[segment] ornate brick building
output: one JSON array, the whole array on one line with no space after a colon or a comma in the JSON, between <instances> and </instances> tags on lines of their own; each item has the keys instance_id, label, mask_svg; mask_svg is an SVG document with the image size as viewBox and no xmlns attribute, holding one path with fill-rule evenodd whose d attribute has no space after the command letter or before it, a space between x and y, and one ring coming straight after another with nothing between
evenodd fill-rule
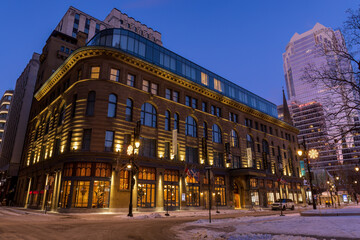
<instances>
[{"instance_id":1,"label":"ornate brick building","mask_svg":"<svg viewBox=\"0 0 360 240\"><path fill-rule=\"evenodd\" d=\"M85 46L74 51L66 60L37 91L31 112L18 183L17 202L28 207L44 208L45 204L54 210L65 211L83 208L88 209L124 209L128 207L131 188L128 163L132 163L135 176L133 206L139 210L146 208L161 210L168 205L171 209L208 208L209 181L205 173L205 167L211 167L210 190L213 203L223 207L243 208L255 205L266 206L281 196L300 202L304 200L299 171L299 162L295 155L298 144L296 138L298 130L290 125L277 119L275 105L250 92L131 31L123 29L107 29L100 32ZM136 122L141 124L139 136L140 148L134 149ZM285 181L277 182L282 177Z\"/></svg>"}]
</instances>

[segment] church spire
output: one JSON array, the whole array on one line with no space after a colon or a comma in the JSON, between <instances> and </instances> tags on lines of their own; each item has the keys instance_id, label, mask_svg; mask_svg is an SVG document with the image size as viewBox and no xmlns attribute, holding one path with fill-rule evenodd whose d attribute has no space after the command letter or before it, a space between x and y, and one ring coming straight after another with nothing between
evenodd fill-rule
<instances>
[{"instance_id":1,"label":"church spire","mask_svg":"<svg viewBox=\"0 0 360 240\"><path fill-rule=\"evenodd\" d=\"M284 88L282 88L283 98L283 114L284 122L289 123L287 124L293 125L293 124L290 113L287 102L285 95Z\"/></svg>"}]
</instances>

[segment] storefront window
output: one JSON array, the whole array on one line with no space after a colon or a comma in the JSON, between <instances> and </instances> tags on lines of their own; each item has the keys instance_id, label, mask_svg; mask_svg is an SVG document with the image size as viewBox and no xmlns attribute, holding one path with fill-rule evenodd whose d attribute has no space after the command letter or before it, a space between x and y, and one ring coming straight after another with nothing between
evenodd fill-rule
<instances>
[{"instance_id":1,"label":"storefront window","mask_svg":"<svg viewBox=\"0 0 360 240\"><path fill-rule=\"evenodd\" d=\"M70 194L71 182L72 181L63 181L62 184L61 188L60 193L59 207L62 208L66 208L68 204L68 199Z\"/></svg>"},{"instance_id":2,"label":"storefront window","mask_svg":"<svg viewBox=\"0 0 360 240\"><path fill-rule=\"evenodd\" d=\"M72 203L72 207L76 207L83 208L88 206L89 193L90 181L74 181L73 192Z\"/></svg>"},{"instance_id":3,"label":"storefront window","mask_svg":"<svg viewBox=\"0 0 360 240\"><path fill-rule=\"evenodd\" d=\"M175 185L168 184L164 185L164 207L168 206L171 207L178 207L179 205L179 189L178 185Z\"/></svg>"},{"instance_id":4,"label":"storefront window","mask_svg":"<svg viewBox=\"0 0 360 240\"><path fill-rule=\"evenodd\" d=\"M107 208L109 207L110 187L110 181L94 181L93 192L92 203L92 207L95 208Z\"/></svg>"},{"instance_id":5,"label":"storefront window","mask_svg":"<svg viewBox=\"0 0 360 240\"><path fill-rule=\"evenodd\" d=\"M250 192L251 194L251 199L252 205L259 205L259 195L258 191L252 191Z\"/></svg>"},{"instance_id":6,"label":"storefront window","mask_svg":"<svg viewBox=\"0 0 360 240\"><path fill-rule=\"evenodd\" d=\"M111 177L111 165L106 163L96 163L96 167L95 174L96 177Z\"/></svg>"},{"instance_id":7,"label":"storefront window","mask_svg":"<svg viewBox=\"0 0 360 240\"><path fill-rule=\"evenodd\" d=\"M224 176L216 176L215 179L215 201L218 206L225 206L226 204L226 191L225 180Z\"/></svg>"},{"instance_id":8,"label":"storefront window","mask_svg":"<svg viewBox=\"0 0 360 240\"><path fill-rule=\"evenodd\" d=\"M199 199L200 195L199 186L189 185L186 188L187 192L186 193L186 205L194 207L195 206L199 206Z\"/></svg>"},{"instance_id":9,"label":"storefront window","mask_svg":"<svg viewBox=\"0 0 360 240\"><path fill-rule=\"evenodd\" d=\"M178 182L179 180L179 171L175 170L165 170L164 175L164 181L169 182Z\"/></svg>"},{"instance_id":10,"label":"storefront window","mask_svg":"<svg viewBox=\"0 0 360 240\"><path fill-rule=\"evenodd\" d=\"M250 187L255 188L257 187L258 183L257 179L252 178L251 180L250 178Z\"/></svg>"},{"instance_id":11,"label":"storefront window","mask_svg":"<svg viewBox=\"0 0 360 240\"><path fill-rule=\"evenodd\" d=\"M274 203L274 193L272 192L268 192L267 195L267 199L268 205L272 205L270 204Z\"/></svg>"},{"instance_id":12,"label":"storefront window","mask_svg":"<svg viewBox=\"0 0 360 240\"><path fill-rule=\"evenodd\" d=\"M148 208L155 207L155 183L139 183L138 186L138 207Z\"/></svg>"},{"instance_id":13,"label":"storefront window","mask_svg":"<svg viewBox=\"0 0 360 240\"><path fill-rule=\"evenodd\" d=\"M76 176L91 176L91 163L77 163L76 172Z\"/></svg>"},{"instance_id":14,"label":"storefront window","mask_svg":"<svg viewBox=\"0 0 360 240\"><path fill-rule=\"evenodd\" d=\"M63 174L64 177L72 176L73 170L73 163L67 163L69 164L65 164Z\"/></svg>"},{"instance_id":15,"label":"storefront window","mask_svg":"<svg viewBox=\"0 0 360 240\"><path fill-rule=\"evenodd\" d=\"M129 171L123 170L121 170L120 173L120 190L128 190L129 188Z\"/></svg>"}]
</instances>

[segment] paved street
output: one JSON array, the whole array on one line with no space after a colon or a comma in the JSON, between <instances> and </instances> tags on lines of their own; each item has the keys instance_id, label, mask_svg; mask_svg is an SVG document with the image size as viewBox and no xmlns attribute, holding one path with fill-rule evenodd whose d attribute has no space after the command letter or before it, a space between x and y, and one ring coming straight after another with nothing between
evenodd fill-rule
<instances>
[{"instance_id":1,"label":"paved street","mask_svg":"<svg viewBox=\"0 0 360 240\"><path fill-rule=\"evenodd\" d=\"M201 219L207 219L208 215L208 211L187 212L170 212L171 217L165 217L163 213L135 213L134 218L130 218L126 217L126 213L106 214L59 214L55 213L43 214L43 212L31 210L25 211L21 209L5 207L0 207L0 239L49 239L49 235L53 239L156 239L175 239L173 227L188 222L195 221ZM227 210L218 215L212 210L213 219L241 217L248 216L262 216L278 214L280 212L268 211L260 211L256 212L250 211L241 211ZM286 213L294 213L289 211Z\"/></svg>"},{"instance_id":2,"label":"paved street","mask_svg":"<svg viewBox=\"0 0 360 240\"><path fill-rule=\"evenodd\" d=\"M300 217L299 210L293 211L285 211L286 217L280 217L278 211L221 210L221 214L212 213L213 220L212 224L208 224L208 211L184 211L170 212L171 217L165 217L163 213L135 213L133 218L128 218L125 213L117 213L101 214L97 213L73 214L44 213L40 211L6 207L0 207L0 238L9 240L16 239L84 239L88 240L95 239L197 239L272 239L274 235L279 239L292 239L293 235L297 239L324 239L318 237L335 237L335 239L357 239L360 235L360 225L351 225L350 221L359 222L360 216L346 217ZM347 213L352 208L346 208ZM246 238L239 238L246 234ZM316 221L317 228L313 227Z\"/></svg>"}]
</instances>

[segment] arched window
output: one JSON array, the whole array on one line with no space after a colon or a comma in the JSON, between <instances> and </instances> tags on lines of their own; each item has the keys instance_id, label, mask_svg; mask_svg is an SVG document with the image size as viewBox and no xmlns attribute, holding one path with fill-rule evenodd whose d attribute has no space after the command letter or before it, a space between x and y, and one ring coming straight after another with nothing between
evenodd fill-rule
<instances>
[{"instance_id":1,"label":"arched window","mask_svg":"<svg viewBox=\"0 0 360 240\"><path fill-rule=\"evenodd\" d=\"M116 115L117 98L118 97L114 94L110 94L109 97L108 108L108 112L107 116L110 117L115 117Z\"/></svg>"},{"instance_id":2,"label":"arched window","mask_svg":"<svg viewBox=\"0 0 360 240\"><path fill-rule=\"evenodd\" d=\"M130 122L132 121L133 113L133 101L131 99L127 99L126 102L126 111L125 115L126 121L130 121Z\"/></svg>"},{"instance_id":3,"label":"arched window","mask_svg":"<svg viewBox=\"0 0 360 240\"><path fill-rule=\"evenodd\" d=\"M95 101L96 97L96 92L94 91L90 91L88 94L87 103L86 112L86 116L93 116L94 114Z\"/></svg>"},{"instance_id":4,"label":"arched window","mask_svg":"<svg viewBox=\"0 0 360 240\"><path fill-rule=\"evenodd\" d=\"M174 129L177 129L177 132L179 132L179 116L176 112L174 115Z\"/></svg>"},{"instance_id":5,"label":"arched window","mask_svg":"<svg viewBox=\"0 0 360 240\"><path fill-rule=\"evenodd\" d=\"M249 135L247 133L246 137L247 155L248 163L248 167L250 167L250 168L254 166L253 164L253 160L255 156L254 153L254 143L253 138Z\"/></svg>"},{"instance_id":6,"label":"arched window","mask_svg":"<svg viewBox=\"0 0 360 240\"><path fill-rule=\"evenodd\" d=\"M188 135L186 136L197 137L197 124L194 118L190 116L189 115L186 119L185 130L185 134Z\"/></svg>"},{"instance_id":7,"label":"arched window","mask_svg":"<svg viewBox=\"0 0 360 240\"><path fill-rule=\"evenodd\" d=\"M230 134L230 138L231 146L234 147L239 147L239 141L238 136L235 130L231 130Z\"/></svg>"},{"instance_id":8,"label":"arched window","mask_svg":"<svg viewBox=\"0 0 360 240\"><path fill-rule=\"evenodd\" d=\"M141 112L141 124L146 126L153 127L155 128L157 123L156 109L155 108L152 104L148 103L146 103L142 105Z\"/></svg>"},{"instance_id":9,"label":"arched window","mask_svg":"<svg viewBox=\"0 0 360 240\"><path fill-rule=\"evenodd\" d=\"M58 125L59 126L63 124L65 116L65 105L63 105L61 109L59 114Z\"/></svg>"},{"instance_id":10,"label":"arched window","mask_svg":"<svg viewBox=\"0 0 360 240\"><path fill-rule=\"evenodd\" d=\"M203 122L203 136L206 140L208 138L207 129L207 123L205 122Z\"/></svg>"},{"instance_id":11,"label":"arched window","mask_svg":"<svg viewBox=\"0 0 360 240\"><path fill-rule=\"evenodd\" d=\"M214 124L212 127L212 141L216 143L222 143L222 137L221 130L217 124Z\"/></svg>"},{"instance_id":12,"label":"arched window","mask_svg":"<svg viewBox=\"0 0 360 240\"><path fill-rule=\"evenodd\" d=\"M168 111L165 111L165 130L170 131L171 129L170 124L171 126L171 121L170 117L171 119L170 115L170 111L166 110Z\"/></svg>"}]
</instances>

